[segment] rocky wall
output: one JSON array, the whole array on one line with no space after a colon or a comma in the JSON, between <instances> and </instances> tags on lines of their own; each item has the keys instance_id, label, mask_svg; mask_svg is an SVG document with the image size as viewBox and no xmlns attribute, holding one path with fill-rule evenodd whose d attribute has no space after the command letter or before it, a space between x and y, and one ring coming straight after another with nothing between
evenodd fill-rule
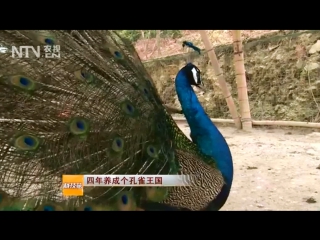
<instances>
[{"instance_id":1,"label":"rocky wall","mask_svg":"<svg viewBox=\"0 0 320 240\"><path fill-rule=\"evenodd\" d=\"M252 118L256 120L283 120L320 122L320 31L308 31L307 33L300 31L280 31L279 33L266 35L258 39L251 39L244 42L245 64L248 89ZM165 103L180 107L174 88L174 79L176 74L182 66L186 63L186 59L190 58L190 54L183 54L154 60L144 63L148 71L151 75ZM202 72L202 78L207 90L206 93L198 93L199 99L209 115L215 118L231 118L227 106L215 77L207 55L197 56L193 53L193 61L199 68ZM215 47L215 51L236 104L238 105L237 96L237 88L233 65L233 49L231 44Z\"/></svg>"}]
</instances>

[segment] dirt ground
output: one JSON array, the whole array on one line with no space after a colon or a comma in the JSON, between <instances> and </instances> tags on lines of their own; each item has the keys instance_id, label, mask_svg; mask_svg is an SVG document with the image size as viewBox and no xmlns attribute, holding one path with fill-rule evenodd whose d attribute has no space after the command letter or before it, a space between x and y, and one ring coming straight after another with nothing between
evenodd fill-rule
<instances>
[{"instance_id":1,"label":"dirt ground","mask_svg":"<svg viewBox=\"0 0 320 240\"><path fill-rule=\"evenodd\" d=\"M234 164L234 179L232 189L228 201L221 210L320 210L320 132L314 132L309 129L283 129L254 128L250 133L237 130L235 128L223 126L217 126L228 142L232 153ZM184 124L180 124L180 128L189 136L189 128Z\"/></svg>"}]
</instances>

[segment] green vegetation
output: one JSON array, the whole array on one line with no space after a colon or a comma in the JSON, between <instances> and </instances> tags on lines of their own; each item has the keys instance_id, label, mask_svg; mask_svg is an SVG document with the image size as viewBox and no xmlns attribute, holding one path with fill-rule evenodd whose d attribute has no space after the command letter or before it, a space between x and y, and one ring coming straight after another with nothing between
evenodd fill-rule
<instances>
[{"instance_id":1,"label":"green vegetation","mask_svg":"<svg viewBox=\"0 0 320 240\"><path fill-rule=\"evenodd\" d=\"M317 47L317 43L320 38L320 31L313 30L313 32L301 30L300 32L292 31L288 31L285 35L281 32L271 33L255 39L250 39L244 43L246 75L252 118L256 120L278 120L312 122L320 122L320 69L319 65L320 57L320 51ZM150 74L155 83L159 93L165 103L173 107L180 108L172 79L185 63L186 55L182 54L158 59L152 61L144 62L145 67ZM194 64L198 66L202 73L202 79L206 86L207 90L201 97L199 94L198 98L208 115L214 118L231 118L227 105L220 88L216 83L216 78L206 53L201 55L196 55L192 60ZM233 57L234 53L232 44L226 45L215 46L215 51L226 79L232 90L232 96L238 96L237 88L233 63ZM318 51L309 51L317 48ZM238 104L237 97L234 102Z\"/></svg>"},{"instance_id":2,"label":"green vegetation","mask_svg":"<svg viewBox=\"0 0 320 240\"><path fill-rule=\"evenodd\" d=\"M117 32L123 37L125 37L129 39L133 42L135 42L140 39L142 38L142 31L143 31L145 39L146 38L155 38L156 36L156 30L120 30ZM159 35L163 38L178 38L182 37L182 34L180 30L161 30L161 35Z\"/></svg>"}]
</instances>

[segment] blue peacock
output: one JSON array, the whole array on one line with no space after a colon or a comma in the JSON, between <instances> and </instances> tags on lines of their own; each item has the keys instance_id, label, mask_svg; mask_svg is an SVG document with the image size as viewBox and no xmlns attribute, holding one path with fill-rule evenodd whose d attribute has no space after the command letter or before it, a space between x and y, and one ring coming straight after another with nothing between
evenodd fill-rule
<instances>
[{"instance_id":1,"label":"blue peacock","mask_svg":"<svg viewBox=\"0 0 320 240\"><path fill-rule=\"evenodd\" d=\"M33 46L60 45L60 58L12 58L11 53L0 53L0 111L2 115L0 122L0 210L61 211L65 210L86 211L132 211L137 210L180 211L219 210L227 200L233 179L233 170L232 157L226 141L211 121L200 104L192 86L201 86L200 70L190 62L178 72L175 81L176 90L184 114L190 126L192 142L187 138L178 127L164 106L149 75L143 66L132 44L112 31L59 31L0 31L0 43L10 49L13 46ZM90 174L186 174L194 176L194 184L187 187L173 187L169 188L157 187L141 188L97 187L85 188L83 197L63 197L61 189L61 174Z\"/></svg>"}]
</instances>

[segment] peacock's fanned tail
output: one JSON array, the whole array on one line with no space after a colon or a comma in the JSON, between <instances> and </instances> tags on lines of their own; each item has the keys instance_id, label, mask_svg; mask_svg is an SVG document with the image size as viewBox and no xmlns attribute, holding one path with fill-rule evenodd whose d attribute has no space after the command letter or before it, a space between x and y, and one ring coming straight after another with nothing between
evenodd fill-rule
<instances>
[{"instance_id":1,"label":"peacock's fanned tail","mask_svg":"<svg viewBox=\"0 0 320 240\"><path fill-rule=\"evenodd\" d=\"M8 48L22 46L60 46L60 58L37 58L32 54L27 58L13 58L11 53L0 53L0 110L2 119L0 119L0 210L134 210L144 201L164 202L169 205L197 210L202 208L218 194L223 184L221 174L212 166L204 164L195 146L185 137L165 110L149 75L146 71L132 45L112 31L0 31L0 43ZM200 180L207 175L214 180L212 186L204 189L197 186L185 188L158 189L142 188L85 188L84 197L63 198L61 188L61 175L66 174L184 174L192 172L198 174ZM189 195L198 195L204 199L188 200ZM198 163L204 167L198 168Z\"/></svg>"}]
</instances>

